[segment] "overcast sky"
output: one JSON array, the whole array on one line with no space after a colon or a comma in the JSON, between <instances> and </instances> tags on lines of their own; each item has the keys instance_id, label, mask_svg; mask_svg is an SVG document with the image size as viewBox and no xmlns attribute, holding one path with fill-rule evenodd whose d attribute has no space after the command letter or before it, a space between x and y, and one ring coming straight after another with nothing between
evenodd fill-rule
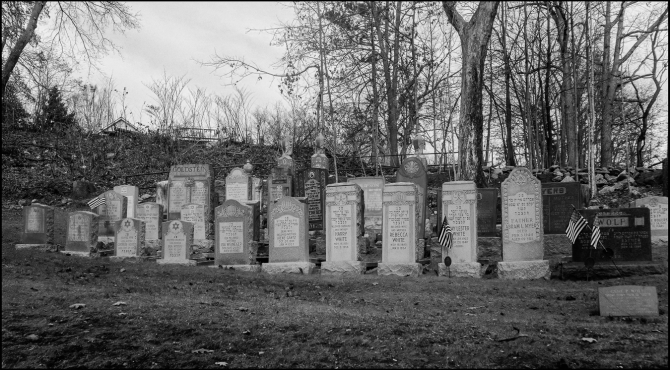
<instances>
[{"instance_id":1,"label":"overcast sky","mask_svg":"<svg viewBox=\"0 0 670 370\"><path fill-rule=\"evenodd\" d=\"M190 87L206 88L208 93L226 94L233 92L233 87L224 85L230 82L227 78L217 77L212 67L201 67L195 60L208 60L216 50L221 55L240 56L268 68L282 56L282 48L270 45L271 35L247 30L276 27L280 21L288 21L293 18L293 10L275 2L129 2L132 11L140 14L140 29L126 31L125 35L109 32L110 37L120 49L120 53L111 53L100 61L100 68L105 76L92 69L81 71L81 78L87 83L103 85L105 77L112 76L116 87L120 92L124 87L129 91L126 100L130 121L150 122L147 114L140 115L143 105L154 103L153 94L143 83L150 84L153 79L161 78L164 69L168 76L185 76L191 78ZM254 105L267 106L283 100L277 87L278 80L263 79L259 81L251 76L238 84L251 92Z\"/></svg>"}]
</instances>

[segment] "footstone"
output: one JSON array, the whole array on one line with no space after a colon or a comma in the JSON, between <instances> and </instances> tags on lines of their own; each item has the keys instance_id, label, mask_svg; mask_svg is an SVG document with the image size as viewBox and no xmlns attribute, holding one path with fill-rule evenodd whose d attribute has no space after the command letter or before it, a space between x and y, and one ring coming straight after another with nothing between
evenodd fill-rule
<instances>
[{"instance_id":1,"label":"footstone","mask_svg":"<svg viewBox=\"0 0 670 370\"><path fill-rule=\"evenodd\" d=\"M378 263L377 275L388 275L407 276L418 277L422 272L422 265L419 263Z\"/></svg>"},{"instance_id":2,"label":"footstone","mask_svg":"<svg viewBox=\"0 0 670 370\"><path fill-rule=\"evenodd\" d=\"M53 244L15 244L15 248L18 249L32 249L42 251L50 251L54 252L58 251L58 246Z\"/></svg>"},{"instance_id":3,"label":"footstone","mask_svg":"<svg viewBox=\"0 0 670 370\"><path fill-rule=\"evenodd\" d=\"M33 205L23 207L23 229L21 235L21 245L41 245L45 247L54 243L54 208L52 207L36 203L31 204Z\"/></svg>"},{"instance_id":4,"label":"footstone","mask_svg":"<svg viewBox=\"0 0 670 370\"><path fill-rule=\"evenodd\" d=\"M624 286L598 287L598 304L600 316L622 316L626 317L635 316L659 316L658 292L655 286L641 286L628 285Z\"/></svg>"},{"instance_id":5,"label":"footstone","mask_svg":"<svg viewBox=\"0 0 670 370\"><path fill-rule=\"evenodd\" d=\"M321 274L323 275L332 274L330 275L351 274L364 274L366 270L366 266L365 262L355 261L337 261L329 262L325 261L321 263Z\"/></svg>"},{"instance_id":6,"label":"footstone","mask_svg":"<svg viewBox=\"0 0 670 370\"><path fill-rule=\"evenodd\" d=\"M531 174L530 170L524 167L515 167L501 186L502 208L503 248L503 260L507 262L516 261L541 261L544 257L543 236L543 216L541 190L541 182Z\"/></svg>"},{"instance_id":7,"label":"footstone","mask_svg":"<svg viewBox=\"0 0 670 370\"><path fill-rule=\"evenodd\" d=\"M316 266L314 263L308 262L278 262L276 263L266 263L262 264L262 271L269 274L277 274L286 273L303 274L308 275L312 273Z\"/></svg>"},{"instance_id":8,"label":"footstone","mask_svg":"<svg viewBox=\"0 0 670 370\"><path fill-rule=\"evenodd\" d=\"M510 280L521 280L544 279L549 280L551 274L549 260L536 260L534 261L523 261L501 262L497 262L498 274L498 278Z\"/></svg>"},{"instance_id":9,"label":"footstone","mask_svg":"<svg viewBox=\"0 0 670 370\"><path fill-rule=\"evenodd\" d=\"M66 243L63 252L68 253L76 253L89 256L91 251L95 247L98 241L98 225L99 217L96 213L84 211L69 212L67 226Z\"/></svg>"},{"instance_id":10,"label":"footstone","mask_svg":"<svg viewBox=\"0 0 670 370\"><path fill-rule=\"evenodd\" d=\"M468 262L466 263L453 263L448 267L443 263L439 263L438 268L438 276L458 277L480 278L484 275L485 270L480 263L476 262Z\"/></svg>"},{"instance_id":11,"label":"footstone","mask_svg":"<svg viewBox=\"0 0 670 370\"><path fill-rule=\"evenodd\" d=\"M260 264L256 265L219 265L215 264L211 266L208 267L213 268L214 268L226 270L231 270L243 272L247 272L258 273L262 271L262 268Z\"/></svg>"}]
</instances>

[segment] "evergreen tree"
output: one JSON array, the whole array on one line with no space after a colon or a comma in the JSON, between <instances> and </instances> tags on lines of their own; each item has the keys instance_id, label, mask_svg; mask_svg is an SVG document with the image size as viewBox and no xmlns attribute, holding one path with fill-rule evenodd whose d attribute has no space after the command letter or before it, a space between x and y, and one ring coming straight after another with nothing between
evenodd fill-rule
<instances>
[{"instance_id":1,"label":"evergreen tree","mask_svg":"<svg viewBox=\"0 0 670 370\"><path fill-rule=\"evenodd\" d=\"M73 127L76 123L74 112L68 114L68 110L63 101L60 90L55 86L49 90L48 99L42 110L42 119L40 120L43 128L66 128Z\"/></svg>"}]
</instances>

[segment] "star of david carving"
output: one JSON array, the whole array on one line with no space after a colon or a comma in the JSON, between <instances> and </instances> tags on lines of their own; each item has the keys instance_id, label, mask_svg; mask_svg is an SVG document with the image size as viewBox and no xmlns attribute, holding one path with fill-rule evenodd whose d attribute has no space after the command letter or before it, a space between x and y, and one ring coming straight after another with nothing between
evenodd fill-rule
<instances>
[{"instance_id":1,"label":"star of david carving","mask_svg":"<svg viewBox=\"0 0 670 370\"><path fill-rule=\"evenodd\" d=\"M346 201L346 195L344 194L336 194L335 197L335 203L338 204L344 204Z\"/></svg>"},{"instance_id":2,"label":"star of david carving","mask_svg":"<svg viewBox=\"0 0 670 370\"><path fill-rule=\"evenodd\" d=\"M172 226L173 230L175 230L175 231L179 229L179 224L177 223L173 223Z\"/></svg>"},{"instance_id":3,"label":"star of david carving","mask_svg":"<svg viewBox=\"0 0 670 370\"><path fill-rule=\"evenodd\" d=\"M130 227L131 223L129 220L126 220L125 223L125 227L128 228Z\"/></svg>"}]
</instances>

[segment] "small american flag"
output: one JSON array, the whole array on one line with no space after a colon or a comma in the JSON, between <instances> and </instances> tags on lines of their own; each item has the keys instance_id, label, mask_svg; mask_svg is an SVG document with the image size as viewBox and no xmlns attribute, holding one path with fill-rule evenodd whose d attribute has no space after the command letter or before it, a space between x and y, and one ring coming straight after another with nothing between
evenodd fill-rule
<instances>
[{"instance_id":1,"label":"small american flag","mask_svg":"<svg viewBox=\"0 0 670 370\"><path fill-rule=\"evenodd\" d=\"M92 210L100 206L105 204L105 197L103 196L99 196L92 199L87 203L88 205Z\"/></svg>"},{"instance_id":2,"label":"small american flag","mask_svg":"<svg viewBox=\"0 0 670 370\"><path fill-rule=\"evenodd\" d=\"M448 249L452 248L453 241L453 237L451 228L449 224L448 223L446 216L445 216L443 220L443 224L438 238L439 243L444 247Z\"/></svg>"},{"instance_id":3,"label":"small american flag","mask_svg":"<svg viewBox=\"0 0 670 370\"><path fill-rule=\"evenodd\" d=\"M598 225L598 219L597 215L595 219L594 219L591 237L591 242L590 242L594 249L597 249L598 243L600 239L601 233L600 228Z\"/></svg>"},{"instance_id":4,"label":"small american flag","mask_svg":"<svg viewBox=\"0 0 670 370\"><path fill-rule=\"evenodd\" d=\"M581 214L575 209L572 214L566 231L566 235L571 241L574 244L578 236L587 224L587 222Z\"/></svg>"}]
</instances>

